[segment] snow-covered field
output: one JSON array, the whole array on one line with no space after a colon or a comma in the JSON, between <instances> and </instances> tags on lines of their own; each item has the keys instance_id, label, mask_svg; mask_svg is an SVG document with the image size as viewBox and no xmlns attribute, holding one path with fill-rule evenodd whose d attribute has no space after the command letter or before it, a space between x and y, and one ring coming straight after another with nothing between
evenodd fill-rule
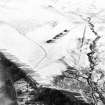
<instances>
[{"instance_id":1,"label":"snow-covered field","mask_svg":"<svg viewBox=\"0 0 105 105\"><path fill-rule=\"evenodd\" d=\"M101 23L104 22L104 17L105 11L103 3L104 5L104 0L77 0L79 1L73 0L74 1L68 0L44 0L46 1L38 0L11 0L7 1L7 0L2 1L0 0L0 45L1 49L5 49L11 54L15 56L22 62L27 64L31 67L32 67L35 72L35 76L34 74L29 74L40 83L44 84L48 84L52 80L52 76L59 74L61 74L61 71L64 71L66 67L65 66L60 60L63 57L68 56L68 52L73 49L77 48L76 44L78 43L76 38L81 38L83 35L84 28L86 25L86 37L92 39L90 40L94 39L94 36L90 30L86 22L88 18L88 17L92 17L93 21L96 25L96 27L95 27L98 31L103 37L104 31L104 24ZM44 43L48 40L51 39L58 34L63 32L65 29L70 31L68 33L64 35L65 36L60 39L56 40L55 43L50 43L52 44ZM79 63L82 67L83 64L88 67L87 57L83 54ZM71 61L67 59L67 62L72 63ZM38 75L36 78L36 74Z\"/></svg>"}]
</instances>

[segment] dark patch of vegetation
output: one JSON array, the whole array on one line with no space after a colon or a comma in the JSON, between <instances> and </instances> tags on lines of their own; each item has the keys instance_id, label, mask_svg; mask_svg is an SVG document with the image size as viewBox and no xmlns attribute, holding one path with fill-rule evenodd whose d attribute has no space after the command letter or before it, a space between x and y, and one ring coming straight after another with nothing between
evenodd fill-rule
<instances>
[{"instance_id":1,"label":"dark patch of vegetation","mask_svg":"<svg viewBox=\"0 0 105 105\"><path fill-rule=\"evenodd\" d=\"M85 101L80 101L75 98L73 94L74 94L76 93L68 92L63 90L59 90L48 88L41 88L40 92L35 99L35 101L40 101L44 103L46 105L88 105L90 104L83 102Z\"/></svg>"}]
</instances>

